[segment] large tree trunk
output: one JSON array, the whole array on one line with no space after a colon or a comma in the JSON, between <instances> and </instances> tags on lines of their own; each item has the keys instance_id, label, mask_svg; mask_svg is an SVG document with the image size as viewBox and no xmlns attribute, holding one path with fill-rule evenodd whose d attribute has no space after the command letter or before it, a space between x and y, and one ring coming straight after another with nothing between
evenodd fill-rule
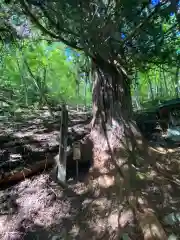
<instances>
[{"instance_id":1,"label":"large tree trunk","mask_svg":"<svg viewBox=\"0 0 180 240\"><path fill-rule=\"evenodd\" d=\"M113 119L118 119L122 118L127 120L131 118L132 114L132 104L130 90L130 84L122 73L117 70L116 66L109 64L101 59L94 59L93 64L93 92L92 96L93 106L93 126L100 123L100 121L102 125L102 121L111 125Z\"/></svg>"},{"instance_id":2,"label":"large tree trunk","mask_svg":"<svg viewBox=\"0 0 180 240\"><path fill-rule=\"evenodd\" d=\"M127 185L134 185L135 181L135 168L142 163L141 156L143 154L147 161L148 158L148 146L142 136L132 117L132 102L130 88L130 83L122 72L118 71L115 65L107 63L101 59L94 59L93 64L93 93L92 97L93 103L93 116L91 136L94 152L94 168L102 174L111 172L110 175L114 177L118 171L119 176L124 179Z\"/></svg>"},{"instance_id":3,"label":"large tree trunk","mask_svg":"<svg viewBox=\"0 0 180 240\"><path fill-rule=\"evenodd\" d=\"M107 63L101 59L94 59L93 64L93 80L94 78L93 87L93 94L92 98L93 102L93 115L92 128L91 135L94 147L95 152L100 152L109 153L111 159L110 161L110 165L113 165L111 169L118 170L122 177L122 172L119 166L124 165L125 161L121 157L117 157L116 150L121 148L125 155L129 154L128 158L130 160L128 163L136 164L136 158L132 157L136 145L134 133L137 132L135 125L132 120L132 104L130 90L130 84L123 73L118 70L115 65ZM102 172L104 166L104 172L108 172L107 164L106 160L100 160L95 157L94 164L95 168ZM115 172L111 171L111 175L116 174Z\"/></svg>"},{"instance_id":4,"label":"large tree trunk","mask_svg":"<svg viewBox=\"0 0 180 240\"><path fill-rule=\"evenodd\" d=\"M147 155L141 156L144 152L148 153L147 145L145 145L145 142L132 119L132 104L130 90L130 84L121 71L120 73L115 66L99 59L94 59L93 66L94 81L93 84L93 118L91 134L90 134L93 145L94 157L94 168L92 168L92 178L99 187L99 193L111 195L116 195L116 197L121 203L128 200L139 222L140 228L145 239L149 239L153 240L158 239L167 239L163 230L154 213L148 214L145 208L140 216L136 206L138 197L141 197L141 190L137 180L136 170L137 162L144 166L148 161ZM157 228L160 232L158 238L151 230L152 226ZM131 201L132 196L134 200L132 205ZM146 219L146 224L142 224ZM150 209L149 203L147 208Z\"/></svg>"}]
</instances>

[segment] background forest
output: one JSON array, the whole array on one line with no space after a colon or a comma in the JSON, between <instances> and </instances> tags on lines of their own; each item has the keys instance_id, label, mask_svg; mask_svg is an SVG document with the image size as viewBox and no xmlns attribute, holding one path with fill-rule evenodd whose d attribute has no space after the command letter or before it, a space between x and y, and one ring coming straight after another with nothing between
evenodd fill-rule
<instances>
[{"instance_id":1,"label":"background forest","mask_svg":"<svg viewBox=\"0 0 180 240\"><path fill-rule=\"evenodd\" d=\"M72 50L61 43L49 43L44 40L37 41L25 40L15 44L1 44L1 59L0 72L1 76L0 83L1 96L0 100L3 107L4 103L8 106L10 106L11 110L19 107L20 106L42 106L48 104L53 106L61 103L63 98L68 104L76 106L76 104L88 106L91 106L91 83L90 60L85 57L82 53L78 53ZM136 70L134 72L132 84L131 88L134 108L139 109L153 106L161 101L173 98L179 97L180 77L179 64L173 66L169 66L166 64L154 65L152 64L149 68L142 71Z\"/></svg>"},{"instance_id":2,"label":"background forest","mask_svg":"<svg viewBox=\"0 0 180 240\"><path fill-rule=\"evenodd\" d=\"M1 103L5 102L15 107L22 106L29 106L31 105L36 106L40 105L40 106L48 104L53 105L60 103L63 98L67 103L72 105L81 104L90 104L91 100L90 87L88 83L89 80L82 76L86 75L83 71L79 72L79 67L83 62L83 57L79 54L69 56L69 51L60 43L47 44L47 41L43 41L35 42L27 40L17 44L12 44L6 45L2 44L1 49L1 62L0 71L2 76L0 81L1 91Z\"/></svg>"}]
</instances>

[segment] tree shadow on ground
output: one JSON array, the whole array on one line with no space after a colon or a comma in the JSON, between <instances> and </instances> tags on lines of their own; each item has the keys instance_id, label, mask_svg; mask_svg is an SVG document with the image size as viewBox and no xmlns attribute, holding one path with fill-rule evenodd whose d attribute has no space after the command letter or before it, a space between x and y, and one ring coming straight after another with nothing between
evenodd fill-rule
<instances>
[{"instance_id":1,"label":"tree shadow on ground","mask_svg":"<svg viewBox=\"0 0 180 240\"><path fill-rule=\"evenodd\" d=\"M167 152L166 154L154 150L150 148L146 140L140 136L135 136L136 151L132 152L134 141L130 141L132 146L129 149L129 144L123 143L120 149L116 149L113 153L116 159L124 157L126 158L129 156L133 157L135 161L128 160L133 164L133 179L132 190L136 192L141 197L147 200L150 208L152 208L155 212L155 214L161 223L167 235L174 233L179 239L180 235L179 227L180 223L180 219L178 219L180 214L180 193L179 195L180 181L179 173L180 167L180 151L178 150L174 153ZM129 151L130 155L126 156Z\"/></svg>"},{"instance_id":2,"label":"tree shadow on ground","mask_svg":"<svg viewBox=\"0 0 180 240\"><path fill-rule=\"evenodd\" d=\"M11 118L7 118L5 122L4 123L1 119L0 125L5 129L7 128L7 125L10 129L12 127L14 131L19 131L23 132L30 131L34 130L34 133L39 131L41 132L48 133L54 131L59 131L60 125L61 113L62 112L57 110L52 113L55 115L51 116L48 111L48 110L45 109L41 110L39 109L35 110L36 109L29 111L30 110L15 112L13 116L12 114ZM79 111L72 111L74 112L69 112L69 121L68 125L69 127L73 127L74 125L83 124L87 125L91 120L91 115L89 114L85 114L84 112L80 113L77 112Z\"/></svg>"},{"instance_id":3,"label":"tree shadow on ground","mask_svg":"<svg viewBox=\"0 0 180 240\"><path fill-rule=\"evenodd\" d=\"M8 171L14 171L18 167L22 168L30 166L35 163L39 162L42 160L46 160L47 157L53 159L55 155L57 155L59 149L59 145L58 138L59 132L53 132L49 134L44 134L44 128L38 124L34 126L32 122L31 125L28 129L27 126L23 129L19 127L13 126L12 131L7 131L4 128L0 136L0 142L1 146L0 153L0 168L2 175ZM78 125L77 124L74 128L69 130L68 137L68 146L72 147L72 143L81 139L88 133L89 129ZM71 171L68 173L71 177L72 173L71 172L74 168L74 163L76 163L72 161L72 153L68 158L68 167ZM80 168L87 168L89 159L88 159L85 164L80 166ZM17 160L11 159L12 155L19 155ZM42 129L42 131L38 134L36 133ZM92 157L89 158L92 159Z\"/></svg>"},{"instance_id":4,"label":"tree shadow on ground","mask_svg":"<svg viewBox=\"0 0 180 240\"><path fill-rule=\"evenodd\" d=\"M1 222L4 220L4 224L6 224L6 234L7 238L4 236L0 239L13 239L13 234L17 233L15 239L19 239L18 235L24 239L54 239L53 237L57 236L57 239L117 239L117 229L116 222L118 215L116 198L112 196L106 196L105 191L104 192L104 196L99 198L98 194L94 189L92 190L88 189L80 184L72 185L68 190L63 190L57 185L52 182L50 182L47 175L41 176L31 180L27 180L10 190L9 195L13 195L11 191L16 191L17 195L16 196L17 211L5 217L0 214ZM3 229L1 228L1 234Z\"/></svg>"},{"instance_id":5,"label":"tree shadow on ground","mask_svg":"<svg viewBox=\"0 0 180 240\"><path fill-rule=\"evenodd\" d=\"M127 199L123 196L127 196L127 192L124 188L121 181L112 184L112 179L115 175L115 170L112 165L112 160L110 155L113 153L113 157L118 160L121 168L128 158L127 150L122 144L122 147L113 151L108 149L102 152L93 152L97 150L93 143L90 142L86 144L90 151L89 158L95 159L97 163L99 158L101 163L103 162L102 166L95 166L91 173L80 182L71 182L66 190L50 179L48 172L24 181L6 190L7 193L14 198L15 205L14 212L8 214L6 213L0 215L0 227L3 240L12 239L62 239L103 239L108 240L121 239L122 235L126 233L132 239L143 239L136 222L136 217L132 209L127 202ZM175 186L163 178L160 173L155 171L154 164L156 160L149 161L144 158L140 160L140 166L136 169L136 173L133 186L134 190L138 191L147 198L161 220L168 213L174 211L178 211L179 203L178 204L179 195L176 199L176 192L178 196L179 187ZM177 228L170 227L170 231L178 234ZM146 146L142 144L142 151L148 152ZM88 148L84 147L84 158L86 156ZM164 159L164 165L166 165L166 159ZM163 226L169 231L165 224ZM137 138L136 140L142 140Z\"/></svg>"},{"instance_id":6,"label":"tree shadow on ground","mask_svg":"<svg viewBox=\"0 0 180 240\"><path fill-rule=\"evenodd\" d=\"M89 176L86 176L83 180L76 183L72 182L67 189L63 189L56 183L51 180L48 173L40 175L24 181L6 190L5 190L10 197L8 198L14 197L16 205L16 211L9 214L0 214L0 220L1 226L0 226L2 237L0 238L4 240L16 238L17 239L23 238L24 239L83 239L118 239L124 232L128 232L131 236L135 233L131 231L134 227L133 222L133 214L131 209L125 207L125 202L118 198L116 190L114 186L106 184L99 185L97 180L98 176L103 176L103 173L99 173L97 168L90 177L94 178L89 182ZM93 144L89 141L83 146L85 157L93 158ZM90 153L87 155L88 147ZM97 176L94 175L96 171Z\"/></svg>"}]
</instances>

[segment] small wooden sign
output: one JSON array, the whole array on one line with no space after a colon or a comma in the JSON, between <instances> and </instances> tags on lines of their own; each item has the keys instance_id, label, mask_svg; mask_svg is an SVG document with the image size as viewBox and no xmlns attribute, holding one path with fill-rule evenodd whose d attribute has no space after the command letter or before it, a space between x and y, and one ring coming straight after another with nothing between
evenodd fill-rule
<instances>
[{"instance_id":1,"label":"small wooden sign","mask_svg":"<svg viewBox=\"0 0 180 240\"><path fill-rule=\"evenodd\" d=\"M73 147L73 160L80 160L81 156L80 142L76 141L78 142L74 142Z\"/></svg>"}]
</instances>

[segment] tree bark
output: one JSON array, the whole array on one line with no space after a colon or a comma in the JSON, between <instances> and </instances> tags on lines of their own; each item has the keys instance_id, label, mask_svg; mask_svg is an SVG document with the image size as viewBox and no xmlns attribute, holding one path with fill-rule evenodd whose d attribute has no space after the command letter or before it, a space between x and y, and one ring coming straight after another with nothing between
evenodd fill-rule
<instances>
[{"instance_id":1,"label":"tree bark","mask_svg":"<svg viewBox=\"0 0 180 240\"><path fill-rule=\"evenodd\" d=\"M179 96L179 68L180 70L179 65L177 65L175 77L175 89L177 99Z\"/></svg>"},{"instance_id":2,"label":"tree bark","mask_svg":"<svg viewBox=\"0 0 180 240\"><path fill-rule=\"evenodd\" d=\"M93 128L96 124L102 124L102 121L111 125L112 125L112 119L120 120L122 118L127 120L131 118L132 114L132 104L130 90L130 84L125 77L121 71L120 73L114 64L110 64L101 59L93 59L93 64L92 68L93 78L94 79L93 84L92 98L93 104L93 120L92 124Z\"/></svg>"},{"instance_id":3,"label":"tree bark","mask_svg":"<svg viewBox=\"0 0 180 240\"><path fill-rule=\"evenodd\" d=\"M145 166L145 164L149 164L148 160L151 161L151 153L142 136L132 119L132 103L130 91L130 84L121 71L120 73L116 67L100 59L93 59L93 93L92 97L93 103L93 118L91 134L90 134L92 141L94 157L93 158L92 179L95 179L98 184L100 192L104 193L104 189L109 190L112 195L112 191L117 194L117 198L121 201L129 198L130 195L135 196L137 191L139 188L137 180L136 169L137 166ZM147 233L141 225L141 218L139 221L143 233L146 238ZM146 216L142 216L144 221ZM114 127L114 122L116 123L115 128Z\"/></svg>"},{"instance_id":4,"label":"tree bark","mask_svg":"<svg viewBox=\"0 0 180 240\"><path fill-rule=\"evenodd\" d=\"M149 99L154 100L154 95L152 83L150 78L149 77L148 73L146 76L148 81L149 87L151 98Z\"/></svg>"},{"instance_id":5,"label":"tree bark","mask_svg":"<svg viewBox=\"0 0 180 240\"><path fill-rule=\"evenodd\" d=\"M135 175L129 173L127 169L132 169L132 164L136 165L136 157L133 156L136 150L133 150L137 147L136 140L136 134L137 130L135 125L132 119L132 103L130 89L130 84L125 77L122 72L119 72L117 68L113 65L106 62L101 59L94 59L93 64L93 77L94 81L93 84L93 92L92 96L93 106L93 117L91 135L92 140L94 147L94 151L99 153L98 159L100 155L105 153L102 152L108 152L110 161L109 163L105 160L97 160L97 163L94 159L94 166L97 171L98 168L100 173L104 172L108 173L110 169L115 169L108 174L112 177L116 176L117 172L123 179L126 174L126 183L134 182L130 179ZM128 161L123 161L121 157L116 151L115 153L116 149L121 149L128 157ZM119 165L123 165L125 170L123 175L123 169ZM108 164L113 167L107 167Z\"/></svg>"},{"instance_id":6,"label":"tree bark","mask_svg":"<svg viewBox=\"0 0 180 240\"><path fill-rule=\"evenodd\" d=\"M136 105L137 109L141 109L141 105L139 97L140 93L139 92L139 83L138 72L136 69L135 76L135 80L134 85L135 85L134 89L135 93L135 97Z\"/></svg>"}]
</instances>

